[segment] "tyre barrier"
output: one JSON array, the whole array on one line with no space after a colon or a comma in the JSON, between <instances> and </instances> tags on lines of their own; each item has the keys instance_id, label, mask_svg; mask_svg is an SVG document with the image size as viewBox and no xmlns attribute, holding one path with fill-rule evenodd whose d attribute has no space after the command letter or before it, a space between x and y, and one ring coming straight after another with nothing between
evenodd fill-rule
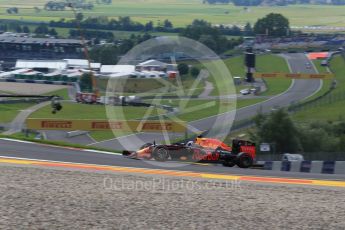
<instances>
[{"instance_id":1,"label":"tyre barrier","mask_svg":"<svg viewBox=\"0 0 345 230\"><path fill-rule=\"evenodd\" d=\"M345 174L345 161L266 161L262 162L257 162L262 165L263 165L263 169L266 170L280 171L293 172L315 173L330 174Z\"/></svg>"}]
</instances>

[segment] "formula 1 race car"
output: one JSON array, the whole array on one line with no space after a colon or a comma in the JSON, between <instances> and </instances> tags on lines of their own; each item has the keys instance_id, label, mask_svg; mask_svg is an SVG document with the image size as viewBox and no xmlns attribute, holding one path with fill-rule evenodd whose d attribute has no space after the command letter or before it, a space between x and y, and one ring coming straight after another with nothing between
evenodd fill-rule
<instances>
[{"instance_id":1,"label":"formula 1 race car","mask_svg":"<svg viewBox=\"0 0 345 230\"><path fill-rule=\"evenodd\" d=\"M236 165L242 168L247 168L252 166L256 156L256 151L255 144L249 141L241 140L233 140L232 147L231 147L216 139L198 137L195 141L191 141L187 143L179 143L168 145L159 145L148 143L142 146L139 150L134 152L126 151L122 152L124 156L135 159L144 159L149 160L153 159L162 162L170 160L209 163L221 163L225 166L232 167Z\"/></svg>"}]
</instances>

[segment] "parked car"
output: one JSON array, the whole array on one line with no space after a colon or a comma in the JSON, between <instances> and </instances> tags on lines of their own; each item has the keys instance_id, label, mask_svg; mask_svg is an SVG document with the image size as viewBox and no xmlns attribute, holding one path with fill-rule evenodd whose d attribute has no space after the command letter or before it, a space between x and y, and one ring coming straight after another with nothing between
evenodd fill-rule
<instances>
[{"instance_id":1,"label":"parked car","mask_svg":"<svg viewBox=\"0 0 345 230\"><path fill-rule=\"evenodd\" d=\"M284 155L283 153L282 161L304 161L304 159L303 155L299 154L295 154L285 153Z\"/></svg>"},{"instance_id":2,"label":"parked car","mask_svg":"<svg viewBox=\"0 0 345 230\"><path fill-rule=\"evenodd\" d=\"M244 89L240 90L240 92L242 95L246 95L250 94L250 90L248 89Z\"/></svg>"}]
</instances>

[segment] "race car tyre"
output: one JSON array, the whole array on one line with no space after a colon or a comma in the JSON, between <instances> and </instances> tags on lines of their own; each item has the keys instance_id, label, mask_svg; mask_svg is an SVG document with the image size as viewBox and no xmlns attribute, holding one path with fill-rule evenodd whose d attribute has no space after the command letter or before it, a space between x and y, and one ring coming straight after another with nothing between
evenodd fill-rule
<instances>
[{"instance_id":1,"label":"race car tyre","mask_svg":"<svg viewBox=\"0 0 345 230\"><path fill-rule=\"evenodd\" d=\"M157 161L163 162L169 159L169 153L167 149L163 148L158 148L154 149L154 150L152 154L154 159Z\"/></svg>"},{"instance_id":2,"label":"race car tyre","mask_svg":"<svg viewBox=\"0 0 345 230\"><path fill-rule=\"evenodd\" d=\"M223 166L228 167L232 167L236 165L234 162L230 161L225 161L224 163L223 161Z\"/></svg>"},{"instance_id":3,"label":"race car tyre","mask_svg":"<svg viewBox=\"0 0 345 230\"><path fill-rule=\"evenodd\" d=\"M141 150L148 147L154 145L151 143L147 143L143 145L142 145L139 150Z\"/></svg>"},{"instance_id":4,"label":"race car tyre","mask_svg":"<svg viewBox=\"0 0 345 230\"><path fill-rule=\"evenodd\" d=\"M245 153L241 153L238 155L237 162L237 166L241 168L248 168L252 166L253 164L253 159L249 154Z\"/></svg>"}]
</instances>

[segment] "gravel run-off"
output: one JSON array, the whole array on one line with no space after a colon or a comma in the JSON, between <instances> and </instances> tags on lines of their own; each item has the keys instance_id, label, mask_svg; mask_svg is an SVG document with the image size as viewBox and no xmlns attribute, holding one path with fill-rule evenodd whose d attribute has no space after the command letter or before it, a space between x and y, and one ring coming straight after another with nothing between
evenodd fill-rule
<instances>
[{"instance_id":1,"label":"gravel run-off","mask_svg":"<svg viewBox=\"0 0 345 230\"><path fill-rule=\"evenodd\" d=\"M66 88L69 86L55 85L40 84L24 83L20 83L4 82L0 82L0 91L16 94L31 95L29 94L38 95L48 93L62 89Z\"/></svg>"},{"instance_id":2,"label":"gravel run-off","mask_svg":"<svg viewBox=\"0 0 345 230\"><path fill-rule=\"evenodd\" d=\"M266 229L345 229L345 189L329 187L319 187L277 184L246 183L238 181L209 180L192 178L166 177L131 174L46 168L38 168L31 166L1 164L0 169L0 229L7 229Z\"/></svg>"}]
</instances>

